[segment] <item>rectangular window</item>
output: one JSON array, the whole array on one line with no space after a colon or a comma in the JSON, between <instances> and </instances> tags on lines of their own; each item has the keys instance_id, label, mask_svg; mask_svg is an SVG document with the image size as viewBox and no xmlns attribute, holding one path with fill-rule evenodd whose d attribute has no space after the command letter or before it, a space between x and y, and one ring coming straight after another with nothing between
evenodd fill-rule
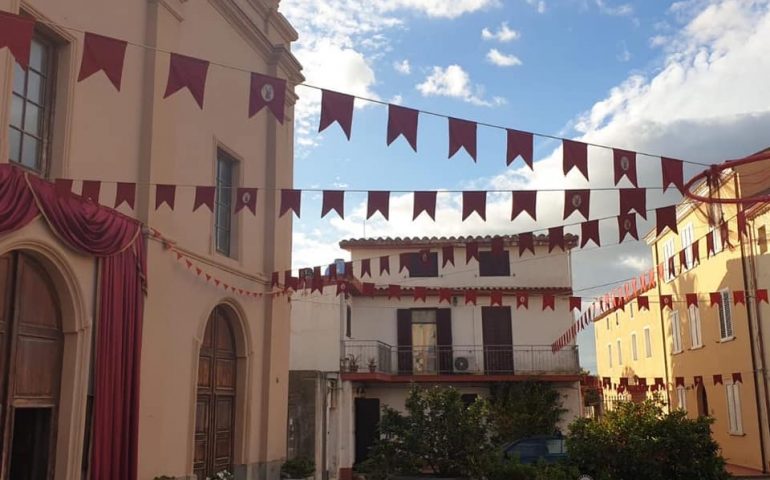
<instances>
[{"instance_id":1,"label":"rectangular window","mask_svg":"<svg viewBox=\"0 0 770 480\"><path fill-rule=\"evenodd\" d=\"M714 246L714 255L722 251L722 243L721 230L718 224L710 228L710 232L711 232L713 236Z\"/></svg>"},{"instance_id":2,"label":"rectangular window","mask_svg":"<svg viewBox=\"0 0 770 480\"><path fill-rule=\"evenodd\" d=\"M652 357L652 356L651 333L649 327L645 327L644 330L645 352L646 358L648 358Z\"/></svg>"},{"instance_id":3,"label":"rectangular window","mask_svg":"<svg viewBox=\"0 0 770 480\"><path fill-rule=\"evenodd\" d=\"M634 308L633 303L630 303L630 300L629 303L628 302L627 307L629 310L630 319L633 319L634 317Z\"/></svg>"},{"instance_id":4,"label":"rectangular window","mask_svg":"<svg viewBox=\"0 0 770 480\"><path fill-rule=\"evenodd\" d=\"M685 253L685 269L690 270L693 266L693 253L691 247L693 243L693 226L690 222L681 232L681 246Z\"/></svg>"},{"instance_id":5,"label":"rectangular window","mask_svg":"<svg viewBox=\"0 0 770 480\"><path fill-rule=\"evenodd\" d=\"M729 420L729 432L732 434L743 434L742 423L742 416L740 392L740 383L732 383L726 385Z\"/></svg>"},{"instance_id":6,"label":"rectangular window","mask_svg":"<svg viewBox=\"0 0 770 480\"><path fill-rule=\"evenodd\" d=\"M346 309L346 337L351 338L352 334L352 313L351 306L347 304Z\"/></svg>"},{"instance_id":7,"label":"rectangular window","mask_svg":"<svg viewBox=\"0 0 770 480\"><path fill-rule=\"evenodd\" d=\"M490 251L483 251L479 252L479 275L483 277L498 276L510 276L510 259L508 250L504 250L501 254L495 255Z\"/></svg>"},{"instance_id":8,"label":"rectangular window","mask_svg":"<svg viewBox=\"0 0 770 480\"><path fill-rule=\"evenodd\" d=\"M719 310L720 331L721 339L728 339L733 337L733 325L729 290L722 290L721 292L722 300L718 310Z\"/></svg>"},{"instance_id":9,"label":"rectangular window","mask_svg":"<svg viewBox=\"0 0 770 480\"><path fill-rule=\"evenodd\" d=\"M757 240L759 252L761 254L765 254L768 250L767 237L766 226L760 226L757 231Z\"/></svg>"},{"instance_id":10,"label":"rectangular window","mask_svg":"<svg viewBox=\"0 0 770 480\"><path fill-rule=\"evenodd\" d=\"M663 246L663 254L664 262L663 266L664 270L664 277L666 281L671 280L674 276L674 272L670 270L670 264L669 259L674 256L674 240L673 238L666 241Z\"/></svg>"},{"instance_id":11,"label":"rectangular window","mask_svg":"<svg viewBox=\"0 0 770 480\"><path fill-rule=\"evenodd\" d=\"M631 340L632 360L637 362L638 358L637 341L637 336L635 332L631 334Z\"/></svg>"},{"instance_id":12,"label":"rectangular window","mask_svg":"<svg viewBox=\"0 0 770 480\"><path fill-rule=\"evenodd\" d=\"M687 411L686 398L686 390L684 386L679 386L676 388L677 396L677 408L683 410Z\"/></svg>"},{"instance_id":13,"label":"rectangular window","mask_svg":"<svg viewBox=\"0 0 770 480\"><path fill-rule=\"evenodd\" d=\"M50 141L50 118L53 112L54 90L55 44L49 39L36 32L31 44L29 67L26 73L17 62L14 66L14 73L9 130L9 160L41 173L46 171L47 152Z\"/></svg>"},{"instance_id":14,"label":"rectangular window","mask_svg":"<svg viewBox=\"0 0 770 480\"><path fill-rule=\"evenodd\" d=\"M621 340L619 339L617 339L616 344L617 348L618 364L618 365L622 365L623 363L621 345Z\"/></svg>"},{"instance_id":15,"label":"rectangular window","mask_svg":"<svg viewBox=\"0 0 770 480\"><path fill-rule=\"evenodd\" d=\"M672 341L673 339L672 353L678 353L682 351L681 324L678 310L670 313L670 320L672 332Z\"/></svg>"},{"instance_id":16,"label":"rectangular window","mask_svg":"<svg viewBox=\"0 0 770 480\"><path fill-rule=\"evenodd\" d=\"M606 326L606 330L608 330L610 329L610 325L609 316L607 316L606 318L605 316Z\"/></svg>"},{"instance_id":17,"label":"rectangular window","mask_svg":"<svg viewBox=\"0 0 770 480\"><path fill-rule=\"evenodd\" d=\"M611 343L606 346L608 347L608 351L609 367L612 368L613 364L612 347Z\"/></svg>"},{"instance_id":18,"label":"rectangular window","mask_svg":"<svg viewBox=\"0 0 770 480\"><path fill-rule=\"evenodd\" d=\"M410 254L409 271L409 276L413 278L424 277L438 277L438 252L416 252Z\"/></svg>"},{"instance_id":19,"label":"rectangular window","mask_svg":"<svg viewBox=\"0 0 770 480\"><path fill-rule=\"evenodd\" d=\"M218 148L217 155L216 190L215 215L215 247L217 252L227 256L231 256L232 242L231 236L232 230L232 200L234 196L234 173L236 162L232 157Z\"/></svg>"},{"instance_id":20,"label":"rectangular window","mask_svg":"<svg viewBox=\"0 0 770 480\"><path fill-rule=\"evenodd\" d=\"M688 318L690 326L691 334L691 342L693 348L702 346L701 320L700 319L699 310L696 306L692 305L688 309Z\"/></svg>"}]
</instances>

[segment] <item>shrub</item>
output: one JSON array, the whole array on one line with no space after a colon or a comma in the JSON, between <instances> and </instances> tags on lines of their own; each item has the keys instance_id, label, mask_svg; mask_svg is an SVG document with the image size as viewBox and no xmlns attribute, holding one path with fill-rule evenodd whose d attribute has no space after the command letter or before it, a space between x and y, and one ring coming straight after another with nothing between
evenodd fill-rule
<instances>
[{"instance_id":1,"label":"shrub","mask_svg":"<svg viewBox=\"0 0 770 480\"><path fill-rule=\"evenodd\" d=\"M313 461L307 458L300 457L299 457L285 461L281 468L281 476L284 478L300 479L309 477L313 475L315 471L315 465Z\"/></svg>"},{"instance_id":2,"label":"shrub","mask_svg":"<svg viewBox=\"0 0 770 480\"><path fill-rule=\"evenodd\" d=\"M514 382L494 384L491 389L490 403L490 420L494 425L496 442L503 443L534 435L550 435L554 433L560 420L566 409L562 408L561 396L550 384L542 382Z\"/></svg>"}]
</instances>

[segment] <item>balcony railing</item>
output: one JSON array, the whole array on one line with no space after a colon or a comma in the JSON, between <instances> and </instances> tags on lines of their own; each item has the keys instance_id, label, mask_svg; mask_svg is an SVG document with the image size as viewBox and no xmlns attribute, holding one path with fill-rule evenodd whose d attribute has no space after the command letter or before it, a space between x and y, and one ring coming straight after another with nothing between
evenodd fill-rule
<instances>
[{"instance_id":1,"label":"balcony railing","mask_svg":"<svg viewBox=\"0 0 770 480\"><path fill-rule=\"evenodd\" d=\"M415 346L405 347L393 346L377 341L346 341L345 346L345 356L341 364L341 371L346 372L376 372L397 375L450 375L475 374L498 375L576 374L580 371L577 346L569 347L553 352L550 346L536 345L489 345Z\"/></svg>"}]
</instances>

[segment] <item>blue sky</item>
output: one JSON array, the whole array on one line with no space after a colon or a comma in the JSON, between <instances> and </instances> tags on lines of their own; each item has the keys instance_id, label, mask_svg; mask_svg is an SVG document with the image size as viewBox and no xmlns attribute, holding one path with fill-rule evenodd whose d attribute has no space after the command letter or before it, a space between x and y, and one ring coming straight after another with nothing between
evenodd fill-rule
<instances>
[{"instance_id":1,"label":"blue sky","mask_svg":"<svg viewBox=\"0 0 770 480\"><path fill-rule=\"evenodd\" d=\"M766 46L770 40L770 3L766 0L687 0L681 1L547 0L282 0L280 8L301 34L293 50L303 64L309 84L468 119L708 163L751 153L767 145L770 125L770 89L761 88L770 72ZM447 124L445 119L421 115L416 155L402 138L386 148L385 135L387 117L385 107L357 102L350 142L336 125L317 135L319 92L298 87L295 187L408 190L612 187L611 165L607 151L590 151L591 184L574 173L565 179L560 170L560 143L537 138L535 173L523 168L520 161L506 168L503 132L480 127L478 164L462 152L447 160ZM340 239L355 236L391 236L516 233L560 224L560 200L540 199L537 225L522 219L510 223L510 195L491 197L487 222L460 220L458 195L440 195L437 221L411 222L411 198L398 194L391 199L391 221L363 221L363 193L346 196L346 220L329 217L320 221L320 195L306 194L303 199L303 217L295 222L294 267L322 264L342 255L336 245ZM574 254L574 287L587 297L606 290L585 288L629 278L650 265L648 247L639 241ZM658 158L639 157L640 184L661 185ZM579 337L582 358L586 367L593 368L593 334L591 329ZM594 198L593 217L616 215L616 199ZM677 197L657 195L647 201L650 207L672 204ZM605 238L616 239L609 223L601 229Z\"/></svg>"}]
</instances>

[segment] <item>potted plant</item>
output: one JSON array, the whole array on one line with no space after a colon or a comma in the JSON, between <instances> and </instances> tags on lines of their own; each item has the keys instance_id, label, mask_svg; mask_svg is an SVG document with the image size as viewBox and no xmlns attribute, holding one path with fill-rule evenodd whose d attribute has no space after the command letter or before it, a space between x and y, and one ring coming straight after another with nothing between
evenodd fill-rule
<instances>
[{"instance_id":1,"label":"potted plant","mask_svg":"<svg viewBox=\"0 0 770 480\"><path fill-rule=\"evenodd\" d=\"M207 480L234 480L235 478L234 474L230 472L227 470L222 470L216 473L215 473L213 477L207 477Z\"/></svg>"},{"instance_id":2,"label":"potted plant","mask_svg":"<svg viewBox=\"0 0 770 480\"><path fill-rule=\"evenodd\" d=\"M358 371L358 358L352 354L349 354L347 358L347 367L349 372L354 373Z\"/></svg>"},{"instance_id":3,"label":"potted plant","mask_svg":"<svg viewBox=\"0 0 770 480\"><path fill-rule=\"evenodd\" d=\"M377 366L376 361L374 357L370 357L369 360L368 364L369 370L372 374L373 373L376 371Z\"/></svg>"},{"instance_id":4,"label":"potted plant","mask_svg":"<svg viewBox=\"0 0 770 480\"><path fill-rule=\"evenodd\" d=\"M303 457L299 457L285 461L281 468L281 477L285 479L302 480L313 477L315 470L315 465L313 460Z\"/></svg>"}]
</instances>

